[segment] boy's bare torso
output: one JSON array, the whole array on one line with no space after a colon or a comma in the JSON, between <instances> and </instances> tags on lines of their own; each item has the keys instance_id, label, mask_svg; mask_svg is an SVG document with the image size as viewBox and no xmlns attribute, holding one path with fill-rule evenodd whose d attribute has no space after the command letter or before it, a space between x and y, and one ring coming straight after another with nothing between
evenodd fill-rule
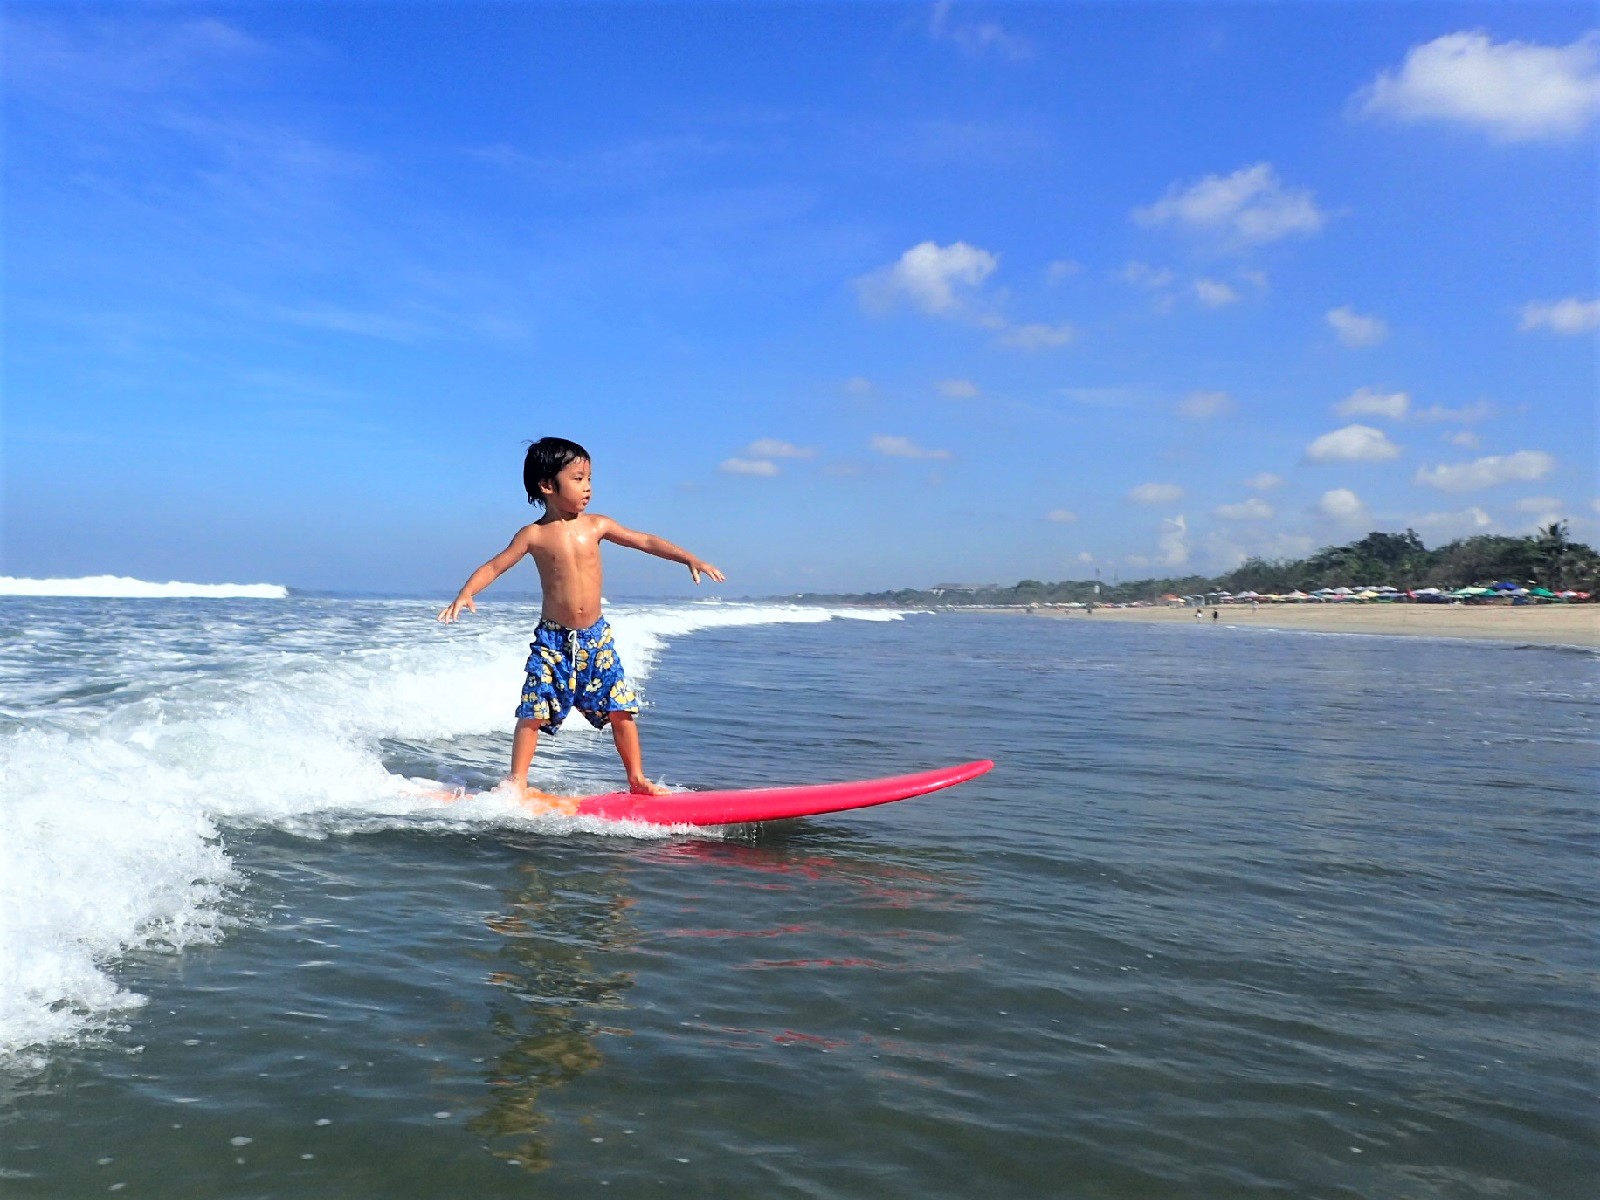
<instances>
[{"instance_id":1,"label":"boy's bare torso","mask_svg":"<svg viewBox=\"0 0 1600 1200\"><path fill-rule=\"evenodd\" d=\"M603 573L601 546L611 522L606 516L585 513L570 517L547 517L520 530L517 538L538 569L543 595L541 615L544 619L575 629L587 628L601 617Z\"/></svg>"}]
</instances>

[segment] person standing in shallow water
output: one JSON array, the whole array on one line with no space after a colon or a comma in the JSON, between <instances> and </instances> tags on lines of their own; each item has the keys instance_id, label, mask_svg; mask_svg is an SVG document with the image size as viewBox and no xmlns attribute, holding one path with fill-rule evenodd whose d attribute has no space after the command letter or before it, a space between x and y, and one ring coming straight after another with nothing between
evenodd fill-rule
<instances>
[{"instance_id":1,"label":"person standing in shallow water","mask_svg":"<svg viewBox=\"0 0 1600 1200\"><path fill-rule=\"evenodd\" d=\"M530 796L527 778L541 731L554 734L574 706L596 729L609 726L632 792L662 795L668 791L646 777L635 719L640 705L615 649L609 624L601 613L602 579L601 544L607 541L685 565L698 586L702 575L720 584L726 577L714 566L655 535L630 530L609 517L587 511L592 493L592 461L583 446L564 438L546 437L530 445L522 473L529 503L544 507L542 518L518 531L505 549L476 569L437 620L453 623L464 610L476 612L473 597L526 555L534 560L540 576L542 604L516 717L509 781Z\"/></svg>"}]
</instances>

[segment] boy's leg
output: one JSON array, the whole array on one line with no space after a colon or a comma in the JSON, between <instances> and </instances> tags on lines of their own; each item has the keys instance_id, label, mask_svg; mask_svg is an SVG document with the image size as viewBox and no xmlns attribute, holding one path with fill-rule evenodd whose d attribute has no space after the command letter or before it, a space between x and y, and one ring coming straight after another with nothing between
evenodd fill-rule
<instances>
[{"instance_id":1,"label":"boy's leg","mask_svg":"<svg viewBox=\"0 0 1600 1200\"><path fill-rule=\"evenodd\" d=\"M661 795L669 794L669 789L654 784L645 776L642 765L642 755L637 727L633 714L621 711L611 711L607 716L618 753L627 774L630 791L638 794Z\"/></svg>"},{"instance_id":2,"label":"boy's leg","mask_svg":"<svg viewBox=\"0 0 1600 1200\"><path fill-rule=\"evenodd\" d=\"M540 730L540 720L532 718L519 718L516 723L513 742L511 769L508 779L522 789L526 789L527 777L537 746Z\"/></svg>"}]
</instances>

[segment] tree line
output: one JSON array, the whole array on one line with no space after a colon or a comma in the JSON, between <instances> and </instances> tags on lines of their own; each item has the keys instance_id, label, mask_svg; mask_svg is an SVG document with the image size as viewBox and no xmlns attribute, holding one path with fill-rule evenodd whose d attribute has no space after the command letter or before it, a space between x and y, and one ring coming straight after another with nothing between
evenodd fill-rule
<instances>
[{"instance_id":1,"label":"tree line","mask_svg":"<svg viewBox=\"0 0 1600 1200\"><path fill-rule=\"evenodd\" d=\"M1193 575L1106 583L1094 580L1045 581L1025 579L1012 586L997 585L970 589L904 589L859 595L806 594L800 599L813 602L860 602L909 607L990 604L1124 602L1159 599L1163 595L1193 596L1221 591L1278 594L1343 586L1393 586L1404 591L1433 587L1447 589L1511 580L1523 585L1594 593L1600 586L1600 555L1588 545L1571 540L1565 520L1544 526L1527 537L1488 534L1458 539L1430 551L1412 528L1398 534L1375 531L1346 545L1326 547L1298 560L1252 557L1230 572L1217 576Z\"/></svg>"}]
</instances>

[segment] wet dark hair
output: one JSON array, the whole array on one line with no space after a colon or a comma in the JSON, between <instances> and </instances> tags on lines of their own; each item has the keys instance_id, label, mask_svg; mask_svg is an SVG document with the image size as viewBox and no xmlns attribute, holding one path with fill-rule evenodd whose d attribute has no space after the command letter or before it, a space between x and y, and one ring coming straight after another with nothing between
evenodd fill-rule
<instances>
[{"instance_id":1,"label":"wet dark hair","mask_svg":"<svg viewBox=\"0 0 1600 1200\"><path fill-rule=\"evenodd\" d=\"M574 441L558 437L545 437L530 444L524 463L523 480L529 503L545 506L547 501L538 488L541 483L549 483L553 487L558 474L575 460L592 461L586 449Z\"/></svg>"}]
</instances>

